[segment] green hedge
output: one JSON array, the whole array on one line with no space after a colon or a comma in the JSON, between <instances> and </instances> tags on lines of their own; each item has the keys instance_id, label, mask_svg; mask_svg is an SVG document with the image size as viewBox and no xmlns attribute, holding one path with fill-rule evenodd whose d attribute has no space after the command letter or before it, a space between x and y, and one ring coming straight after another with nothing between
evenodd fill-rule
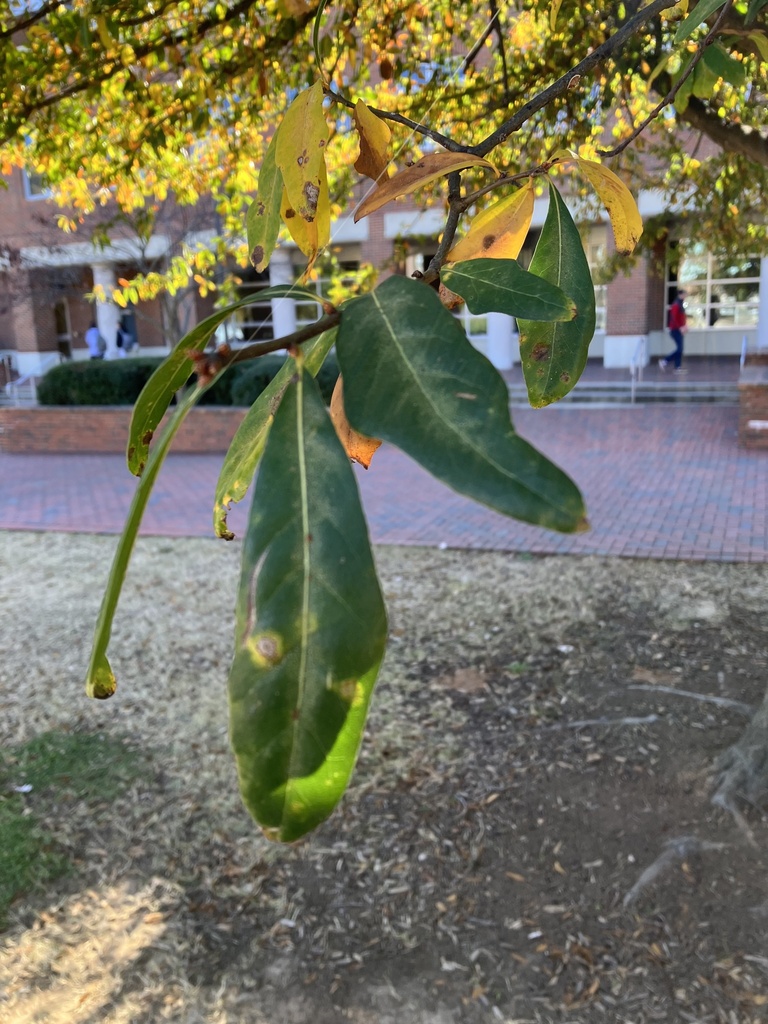
<instances>
[{"instance_id":1,"label":"green hedge","mask_svg":"<svg viewBox=\"0 0 768 1024\"><path fill-rule=\"evenodd\" d=\"M44 405L76 406L85 405L133 405L150 376L163 360L159 357L130 357L122 360L91 360L63 363L48 372L38 386L38 401ZM284 361L284 356L265 357L234 367L222 376L201 399L201 404L224 406L250 406L279 371ZM329 356L318 375L318 382L325 401L329 402L339 372L335 357Z\"/></svg>"}]
</instances>

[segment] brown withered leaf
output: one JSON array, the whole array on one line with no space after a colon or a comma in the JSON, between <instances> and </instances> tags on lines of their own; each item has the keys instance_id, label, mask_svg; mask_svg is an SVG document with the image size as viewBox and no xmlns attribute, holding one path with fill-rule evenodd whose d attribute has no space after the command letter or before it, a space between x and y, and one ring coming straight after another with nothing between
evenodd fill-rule
<instances>
[{"instance_id":1,"label":"brown withered leaf","mask_svg":"<svg viewBox=\"0 0 768 1024\"><path fill-rule=\"evenodd\" d=\"M339 438L349 458L361 464L365 469L369 468L373 456L382 444L381 440L370 438L356 431L350 424L346 416L343 403L343 378L339 376L335 386L330 405L330 416Z\"/></svg>"},{"instance_id":2,"label":"brown withered leaf","mask_svg":"<svg viewBox=\"0 0 768 1024\"><path fill-rule=\"evenodd\" d=\"M426 155L419 161L404 169L385 181L362 202L354 216L356 222L398 197L411 193L439 178L459 170L471 167L487 167L498 176L500 172L489 161L474 155L449 152L434 152Z\"/></svg>"},{"instance_id":3,"label":"brown withered leaf","mask_svg":"<svg viewBox=\"0 0 768 1024\"><path fill-rule=\"evenodd\" d=\"M360 153L354 165L357 171L377 182L381 179L386 179L389 160L389 146L391 138L391 132L386 122L374 115L362 100L358 100L354 110L354 118L360 141Z\"/></svg>"}]
</instances>

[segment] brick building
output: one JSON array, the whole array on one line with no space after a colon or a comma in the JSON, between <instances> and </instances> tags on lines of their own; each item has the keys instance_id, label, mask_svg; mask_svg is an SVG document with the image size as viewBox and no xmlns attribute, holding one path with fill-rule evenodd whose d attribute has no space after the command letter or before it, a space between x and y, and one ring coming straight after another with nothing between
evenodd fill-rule
<instances>
[{"instance_id":1,"label":"brick building","mask_svg":"<svg viewBox=\"0 0 768 1024\"><path fill-rule=\"evenodd\" d=\"M110 245L102 248L60 231L55 223L59 212L34 177L16 171L0 194L3 267L0 277L0 374L40 374L61 358L87 359L84 332L94 318L108 344L107 358L118 356L115 339L118 322L124 316L142 354L163 354L173 339L161 301L142 303L124 313L111 301L91 303L85 297L99 284L108 295L119 279L129 277L149 259L161 262L179 241L172 231L156 234L142 251L128 231L112 233ZM630 274L597 286L597 327L589 355L612 367L626 366L641 353L646 358L664 353L670 348L665 328L667 307L679 286L686 286L689 327L686 356L740 355L744 340L749 348L768 347L768 260L750 257L723 262L711 257L701 241L681 249L672 229L668 241L638 261ZM421 270L434 252L442 223L441 209L421 210L410 200L394 202L356 224L348 214L334 226L332 247L339 266L350 271L370 263L384 273ZM317 315L316 307L287 299L259 304L258 291L266 285L294 281L300 272L301 256L290 244L278 248L265 275L245 270L243 288L253 292L254 301L227 330L232 341L283 336ZM517 358L513 321L500 313L474 317L464 309L459 314L472 342L500 368L509 368ZM598 270L612 246L611 228L592 208L588 211L574 203L573 214L581 225L590 266ZM212 300L189 294L183 301L186 327L210 312ZM546 215L548 199L537 199L531 229L521 261L529 259ZM644 219L665 212L659 196L647 191L637 198ZM184 241L203 241L210 231L200 222L185 227Z\"/></svg>"}]
</instances>

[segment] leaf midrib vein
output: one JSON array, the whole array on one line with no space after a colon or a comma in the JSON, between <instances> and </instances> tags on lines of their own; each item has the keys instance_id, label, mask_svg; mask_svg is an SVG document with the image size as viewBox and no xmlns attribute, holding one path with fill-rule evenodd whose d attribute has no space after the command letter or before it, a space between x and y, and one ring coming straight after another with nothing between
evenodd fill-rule
<instances>
[{"instance_id":1,"label":"leaf midrib vein","mask_svg":"<svg viewBox=\"0 0 768 1024\"><path fill-rule=\"evenodd\" d=\"M372 291L371 296L381 316L404 363L414 380L417 387L440 421L444 423L455 436L464 444L477 454L480 458L493 466L503 475L514 481L523 488L533 494L552 507L556 507L565 512L563 506L557 505L539 491L522 481L519 477L512 473L489 456L487 452L477 446L457 429L451 422L444 417L421 384L420 378L410 364L391 324L381 304L375 291Z\"/></svg>"}]
</instances>

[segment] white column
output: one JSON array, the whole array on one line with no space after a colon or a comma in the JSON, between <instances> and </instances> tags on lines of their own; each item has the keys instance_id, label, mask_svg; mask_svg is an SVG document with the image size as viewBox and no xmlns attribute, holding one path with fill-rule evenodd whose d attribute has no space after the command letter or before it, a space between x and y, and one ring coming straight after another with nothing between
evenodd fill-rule
<instances>
[{"instance_id":1,"label":"white column","mask_svg":"<svg viewBox=\"0 0 768 1024\"><path fill-rule=\"evenodd\" d=\"M768 348L768 257L763 257L761 260L759 303L758 311L757 344L758 349Z\"/></svg>"},{"instance_id":2,"label":"white column","mask_svg":"<svg viewBox=\"0 0 768 1024\"><path fill-rule=\"evenodd\" d=\"M116 344L117 330L120 317L120 311L116 304L111 300L112 293L117 285L114 268L111 264L96 263L91 266L93 275L94 287L101 286L105 294L106 301L97 300L95 305L96 319L96 324L107 345L105 359L116 359L118 352Z\"/></svg>"},{"instance_id":3,"label":"white column","mask_svg":"<svg viewBox=\"0 0 768 1024\"><path fill-rule=\"evenodd\" d=\"M278 339L291 334L296 330L296 315L294 299L289 298L271 299L274 337ZM287 284L292 285L295 279L290 254L285 250L278 249L273 252L269 266L269 280L270 286Z\"/></svg>"},{"instance_id":4,"label":"white column","mask_svg":"<svg viewBox=\"0 0 768 1024\"><path fill-rule=\"evenodd\" d=\"M492 364L499 370L508 370L513 366L516 354L515 350L517 337L513 330L513 318L505 314L491 311L487 316L487 355Z\"/></svg>"}]
</instances>

